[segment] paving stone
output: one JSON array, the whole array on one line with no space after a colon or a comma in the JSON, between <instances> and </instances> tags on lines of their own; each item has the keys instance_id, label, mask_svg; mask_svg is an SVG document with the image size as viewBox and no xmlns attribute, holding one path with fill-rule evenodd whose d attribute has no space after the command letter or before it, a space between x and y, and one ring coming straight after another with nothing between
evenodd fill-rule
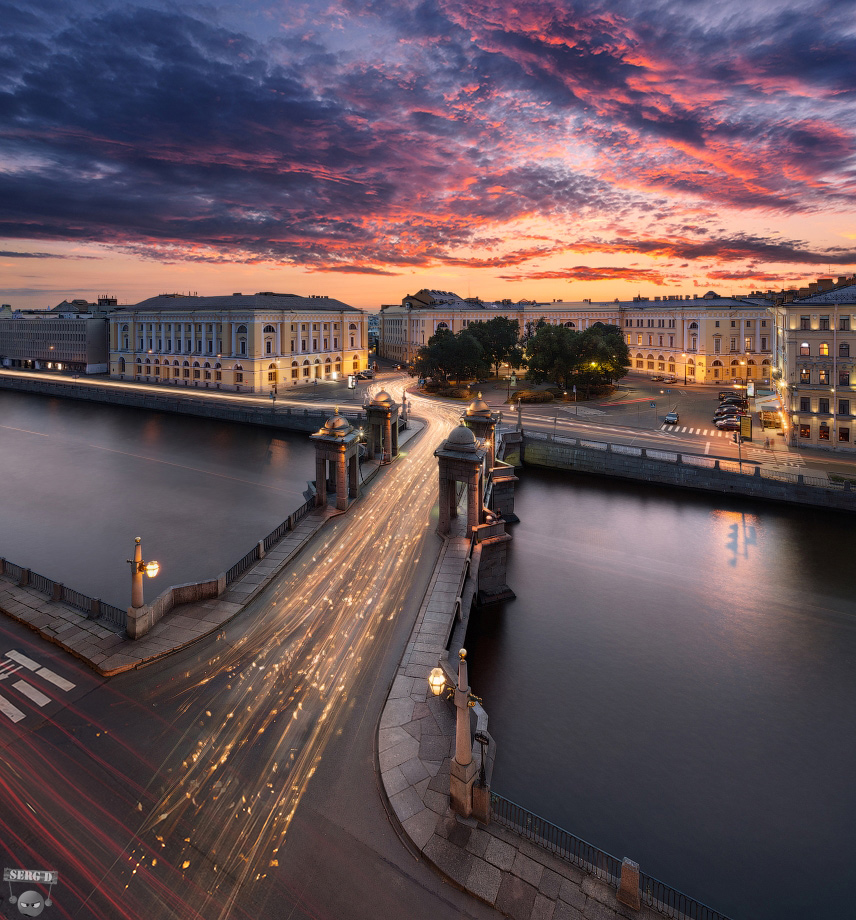
<instances>
[{"instance_id":1,"label":"paving stone","mask_svg":"<svg viewBox=\"0 0 856 920\"><path fill-rule=\"evenodd\" d=\"M518 851L511 869L512 874L516 875L536 888L539 886L543 870L543 866L529 857Z\"/></svg>"},{"instance_id":2,"label":"paving stone","mask_svg":"<svg viewBox=\"0 0 856 920\"><path fill-rule=\"evenodd\" d=\"M393 680L393 685L390 691L389 699L395 699L408 696L413 689L414 679L402 676L398 676Z\"/></svg>"},{"instance_id":3,"label":"paving stone","mask_svg":"<svg viewBox=\"0 0 856 920\"><path fill-rule=\"evenodd\" d=\"M378 758L381 771L384 771L394 766L400 766L418 754L419 742L405 733L401 733L405 736L405 740L399 742L390 748L380 753Z\"/></svg>"},{"instance_id":4,"label":"paving stone","mask_svg":"<svg viewBox=\"0 0 856 920\"><path fill-rule=\"evenodd\" d=\"M620 915L613 909L606 905L592 899L589 899L582 914L584 920L616 920Z\"/></svg>"},{"instance_id":5,"label":"paving stone","mask_svg":"<svg viewBox=\"0 0 856 920\"><path fill-rule=\"evenodd\" d=\"M407 698L388 701L381 717L380 728L387 728L396 725L400 726L412 720L414 703Z\"/></svg>"},{"instance_id":6,"label":"paving stone","mask_svg":"<svg viewBox=\"0 0 856 920\"><path fill-rule=\"evenodd\" d=\"M549 898L554 900L558 898L563 880L564 879L545 865L538 888L540 893Z\"/></svg>"},{"instance_id":7,"label":"paving stone","mask_svg":"<svg viewBox=\"0 0 856 920\"><path fill-rule=\"evenodd\" d=\"M566 903L558 900L555 904L552 920L584 920L582 912Z\"/></svg>"},{"instance_id":8,"label":"paving stone","mask_svg":"<svg viewBox=\"0 0 856 920\"><path fill-rule=\"evenodd\" d=\"M418 740L421 739L422 727L420 720L415 722L410 722L402 726L402 729L412 737Z\"/></svg>"},{"instance_id":9,"label":"paving stone","mask_svg":"<svg viewBox=\"0 0 856 920\"><path fill-rule=\"evenodd\" d=\"M576 883L568 880L563 880L558 895L559 899L567 903L573 907L581 911L584 909L587 900L587 896L580 886Z\"/></svg>"},{"instance_id":10,"label":"paving stone","mask_svg":"<svg viewBox=\"0 0 856 920\"><path fill-rule=\"evenodd\" d=\"M427 785L430 777L422 762L417 756L399 765L400 769L410 785L416 786L421 781L425 780Z\"/></svg>"},{"instance_id":11,"label":"paving stone","mask_svg":"<svg viewBox=\"0 0 856 920\"><path fill-rule=\"evenodd\" d=\"M502 875L502 881L494 905L500 911L515 920L530 920L537 892L535 888L516 876L504 871Z\"/></svg>"},{"instance_id":12,"label":"paving stone","mask_svg":"<svg viewBox=\"0 0 856 920\"><path fill-rule=\"evenodd\" d=\"M465 888L474 857L435 833L423 849L423 853L442 872L450 877L461 886Z\"/></svg>"},{"instance_id":13,"label":"paving stone","mask_svg":"<svg viewBox=\"0 0 856 920\"><path fill-rule=\"evenodd\" d=\"M454 739L443 735L432 735L428 734L421 737L418 750L421 759L435 761L441 761L443 758L452 754L452 748L454 744Z\"/></svg>"},{"instance_id":14,"label":"paving stone","mask_svg":"<svg viewBox=\"0 0 856 920\"><path fill-rule=\"evenodd\" d=\"M449 842L463 850L466 849L469 840L474 829L462 823L461 819L456 816L453 825L449 828L448 837Z\"/></svg>"},{"instance_id":15,"label":"paving stone","mask_svg":"<svg viewBox=\"0 0 856 920\"><path fill-rule=\"evenodd\" d=\"M473 857L472 864L466 884L467 890L491 904L493 904L498 894L502 879L502 874L500 870L481 859Z\"/></svg>"},{"instance_id":16,"label":"paving stone","mask_svg":"<svg viewBox=\"0 0 856 920\"><path fill-rule=\"evenodd\" d=\"M476 828L471 835L466 847L469 852L478 857L484 857L490 837L489 834L480 828Z\"/></svg>"},{"instance_id":17,"label":"paving stone","mask_svg":"<svg viewBox=\"0 0 856 920\"><path fill-rule=\"evenodd\" d=\"M390 797L390 802L400 822L402 822L424 810L424 805L415 790L408 785L400 792Z\"/></svg>"},{"instance_id":18,"label":"paving stone","mask_svg":"<svg viewBox=\"0 0 856 920\"><path fill-rule=\"evenodd\" d=\"M404 829L419 850L423 849L433 835L436 822L436 815L428 809L424 809L402 822Z\"/></svg>"},{"instance_id":19,"label":"paving stone","mask_svg":"<svg viewBox=\"0 0 856 920\"><path fill-rule=\"evenodd\" d=\"M391 726L393 727L379 729L378 734L378 751L382 752L411 737L404 729L398 726Z\"/></svg>"},{"instance_id":20,"label":"paving stone","mask_svg":"<svg viewBox=\"0 0 856 920\"><path fill-rule=\"evenodd\" d=\"M485 852L485 859L498 867L506 871L510 871L516 857L518 851L512 846L492 835Z\"/></svg>"},{"instance_id":21,"label":"paving stone","mask_svg":"<svg viewBox=\"0 0 856 920\"><path fill-rule=\"evenodd\" d=\"M607 882L594 876L586 874L582 882L581 889L587 896L614 909L618 906L615 888Z\"/></svg>"},{"instance_id":22,"label":"paving stone","mask_svg":"<svg viewBox=\"0 0 856 920\"><path fill-rule=\"evenodd\" d=\"M529 920L554 920L555 901L541 893L537 893L535 899L531 915Z\"/></svg>"},{"instance_id":23,"label":"paving stone","mask_svg":"<svg viewBox=\"0 0 856 920\"><path fill-rule=\"evenodd\" d=\"M404 776L401 772L400 768L397 766L382 772L382 779L387 796L390 798L394 795L410 785Z\"/></svg>"}]
</instances>

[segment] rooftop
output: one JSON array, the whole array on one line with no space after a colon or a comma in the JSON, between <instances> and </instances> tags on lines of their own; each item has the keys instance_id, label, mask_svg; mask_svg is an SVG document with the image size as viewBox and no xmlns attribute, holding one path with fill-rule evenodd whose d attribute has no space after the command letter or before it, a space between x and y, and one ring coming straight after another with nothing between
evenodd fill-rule
<instances>
[{"instance_id":1,"label":"rooftop","mask_svg":"<svg viewBox=\"0 0 856 920\"><path fill-rule=\"evenodd\" d=\"M239 310L273 310L311 312L345 312L362 313L363 311L337 300L324 296L303 296L285 293L261 292L253 294L234 293L229 295L204 296L176 294L160 294L123 309L145 311L162 311Z\"/></svg>"}]
</instances>

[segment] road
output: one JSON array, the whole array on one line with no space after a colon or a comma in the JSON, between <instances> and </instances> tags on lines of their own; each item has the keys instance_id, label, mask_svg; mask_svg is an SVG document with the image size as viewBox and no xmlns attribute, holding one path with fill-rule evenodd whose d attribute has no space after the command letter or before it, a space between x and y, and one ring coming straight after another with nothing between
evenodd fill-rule
<instances>
[{"instance_id":1,"label":"road","mask_svg":"<svg viewBox=\"0 0 856 920\"><path fill-rule=\"evenodd\" d=\"M3 865L60 871L51 916L75 918L168 918L201 920L257 918L495 917L495 911L452 888L404 846L384 810L374 770L375 725L440 548L436 534L436 447L455 423L459 411L413 398L414 409L427 420L426 430L397 463L371 484L362 502L326 527L287 570L223 631L139 671L104 682L14 623L0 624L0 669L21 663L31 696L10 684L22 678L18 671L0 682L0 696L24 715L15 721L0 712L0 768L3 784ZM42 667L72 688L64 690L39 674ZM19 916L6 891L3 906L7 917ZM41 707L35 692L51 699Z\"/></svg>"}]
</instances>

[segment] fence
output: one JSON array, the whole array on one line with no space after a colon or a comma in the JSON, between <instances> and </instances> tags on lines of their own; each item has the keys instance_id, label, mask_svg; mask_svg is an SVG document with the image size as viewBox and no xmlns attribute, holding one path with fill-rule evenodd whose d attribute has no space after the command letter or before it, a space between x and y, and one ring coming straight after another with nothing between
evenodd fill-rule
<instances>
[{"instance_id":1,"label":"fence","mask_svg":"<svg viewBox=\"0 0 856 920\"><path fill-rule=\"evenodd\" d=\"M491 819L590 873L619 887L622 861L491 791ZM641 902L674 920L730 920L726 916L656 879L640 873Z\"/></svg>"},{"instance_id":2,"label":"fence","mask_svg":"<svg viewBox=\"0 0 856 920\"><path fill-rule=\"evenodd\" d=\"M21 586L25 586L45 595L54 601L61 602L86 614L88 618L104 620L115 626L124 629L126 624L126 611L84 594L55 581L0 557L0 574Z\"/></svg>"}]
</instances>

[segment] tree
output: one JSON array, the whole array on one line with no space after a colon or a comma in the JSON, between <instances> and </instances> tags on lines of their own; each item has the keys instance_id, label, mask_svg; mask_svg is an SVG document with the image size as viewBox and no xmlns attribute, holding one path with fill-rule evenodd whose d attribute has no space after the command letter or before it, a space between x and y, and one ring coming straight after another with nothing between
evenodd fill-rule
<instances>
[{"instance_id":1,"label":"tree","mask_svg":"<svg viewBox=\"0 0 856 920\"><path fill-rule=\"evenodd\" d=\"M483 347L483 359L494 367L494 376L499 376L499 364L512 358L511 363L519 359L521 354L518 343L520 336L519 322L502 316L498 316L486 321L478 321L468 325L467 332L475 338Z\"/></svg>"},{"instance_id":2,"label":"tree","mask_svg":"<svg viewBox=\"0 0 856 920\"><path fill-rule=\"evenodd\" d=\"M483 357L483 348L476 338L464 331L454 334L447 329L442 329L429 339L428 345L420 349L414 362L414 368L419 377L431 377L446 382L450 379L458 381L463 378L478 377L488 369Z\"/></svg>"},{"instance_id":3,"label":"tree","mask_svg":"<svg viewBox=\"0 0 856 920\"><path fill-rule=\"evenodd\" d=\"M592 387L607 385L624 376L631 364L629 349L618 326L596 323L580 332L563 326L538 325L537 330L527 343L526 352L528 363L527 379L536 383L555 382L565 390L584 388L588 397Z\"/></svg>"}]
</instances>

